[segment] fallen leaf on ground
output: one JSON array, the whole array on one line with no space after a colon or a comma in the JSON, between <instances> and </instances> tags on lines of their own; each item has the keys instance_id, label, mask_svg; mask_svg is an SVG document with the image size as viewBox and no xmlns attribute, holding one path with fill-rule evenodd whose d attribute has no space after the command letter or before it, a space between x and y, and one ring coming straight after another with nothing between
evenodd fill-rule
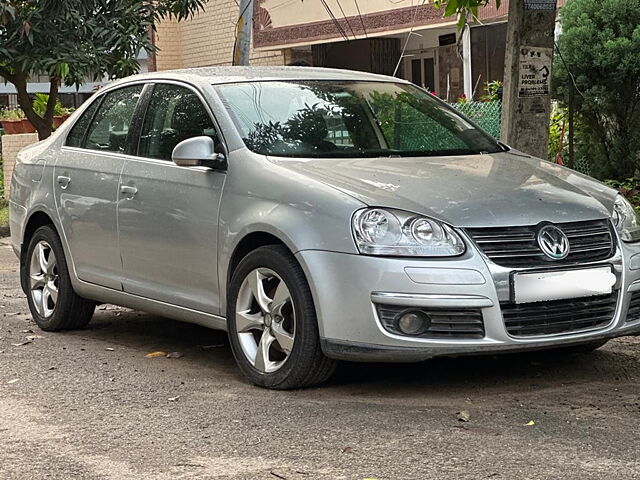
<instances>
[{"instance_id":1,"label":"fallen leaf on ground","mask_svg":"<svg viewBox=\"0 0 640 480\"><path fill-rule=\"evenodd\" d=\"M115 349L111 347L106 347L105 350L108 351L115 351Z\"/></svg>"},{"instance_id":2,"label":"fallen leaf on ground","mask_svg":"<svg viewBox=\"0 0 640 480\"><path fill-rule=\"evenodd\" d=\"M34 333L33 330L29 329L24 329L26 330L22 330L21 333Z\"/></svg>"},{"instance_id":3,"label":"fallen leaf on ground","mask_svg":"<svg viewBox=\"0 0 640 480\"><path fill-rule=\"evenodd\" d=\"M467 411L461 411L456 413L457 419L461 422L469 422L470 420L470 413Z\"/></svg>"},{"instance_id":4,"label":"fallen leaf on ground","mask_svg":"<svg viewBox=\"0 0 640 480\"><path fill-rule=\"evenodd\" d=\"M167 353L162 351L154 351L156 352L151 352L145 355L146 358L151 358L166 357Z\"/></svg>"},{"instance_id":5,"label":"fallen leaf on ground","mask_svg":"<svg viewBox=\"0 0 640 480\"><path fill-rule=\"evenodd\" d=\"M352 453L352 447L347 446L342 449L342 453Z\"/></svg>"},{"instance_id":6,"label":"fallen leaf on ground","mask_svg":"<svg viewBox=\"0 0 640 480\"><path fill-rule=\"evenodd\" d=\"M13 343L10 345L17 347L26 345L32 343L32 341L30 340L25 341L20 343Z\"/></svg>"},{"instance_id":7,"label":"fallen leaf on ground","mask_svg":"<svg viewBox=\"0 0 640 480\"><path fill-rule=\"evenodd\" d=\"M180 358L184 355L180 352L171 352L167 354L166 357L167 358L173 359L174 358Z\"/></svg>"},{"instance_id":8,"label":"fallen leaf on ground","mask_svg":"<svg viewBox=\"0 0 640 480\"><path fill-rule=\"evenodd\" d=\"M181 397L179 396L174 396L176 397L172 397L167 400L169 401L176 401Z\"/></svg>"},{"instance_id":9,"label":"fallen leaf on ground","mask_svg":"<svg viewBox=\"0 0 640 480\"><path fill-rule=\"evenodd\" d=\"M532 420L530 420L530 421L524 424L524 426L534 426L535 424L536 423Z\"/></svg>"},{"instance_id":10,"label":"fallen leaf on ground","mask_svg":"<svg viewBox=\"0 0 640 480\"><path fill-rule=\"evenodd\" d=\"M14 379L7 381L7 384L13 384L19 381L19 379L15 378L17 379Z\"/></svg>"},{"instance_id":11,"label":"fallen leaf on ground","mask_svg":"<svg viewBox=\"0 0 640 480\"><path fill-rule=\"evenodd\" d=\"M28 335L30 336L26 336L26 338L28 341L32 341L36 339L42 339L46 337L39 335Z\"/></svg>"}]
</instances>

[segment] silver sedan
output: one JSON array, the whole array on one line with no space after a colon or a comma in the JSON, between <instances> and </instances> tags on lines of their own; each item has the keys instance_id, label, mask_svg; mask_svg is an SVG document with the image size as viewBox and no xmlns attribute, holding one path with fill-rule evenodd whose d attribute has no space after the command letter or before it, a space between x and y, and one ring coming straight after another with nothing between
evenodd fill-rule
<instances>
[{"instance_id":1,"label":"silver sedan","mask_svg":"<svg viewBox=\"0 0 640 480\"><path fill-rule=\"evenodd\" d=\"M640 333L640 227L633 207L613 190L588 177L506 147L427 92L399 79L347 71L289 67L196 69L130 77L101 90L50 138L20 152L11 185L10 220L13 246L21 261L21 280L34 319L42 329L51 331L85 327L98 303L112 303L228 331L233 353L242 372L253 383L278 390L316 385L329 378L339 359L362 361L421 361L435 356L503 352L550 348L595 349L613 337Z\"/></svg>"}]
</instances>

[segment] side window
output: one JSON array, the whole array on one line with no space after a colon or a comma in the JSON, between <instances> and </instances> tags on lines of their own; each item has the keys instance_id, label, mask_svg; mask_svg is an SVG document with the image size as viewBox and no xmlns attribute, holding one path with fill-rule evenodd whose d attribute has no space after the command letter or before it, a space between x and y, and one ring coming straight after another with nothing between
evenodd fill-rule
<instances>
[{"instance_id":1,"label":"side window","mask_svg":"<svg viewBox=\"0 0 640 480\"><path fill-rule=\"evenodd\" d=\"M65 145L72 147L82 147L83 140L88 127L102 99L98 99L90 105L76 122L67 136Z\"/></svg>"},{"instance_id":2,"label":"side window","mask_svg":"<svg viewBox=\"0 0 640 480\"><path fill-rule=\"evenodd\" d=\"M143 85L136 85L116 90L107 94L102 103L89 128L86 141L85 148L120 153L125 152L127 136L137 102L143 89Z\"/></svg>"},{"instance_id":3,"label":"side window","mask_svg":"<svg viewBox=\"0 0 640 480\"><path fill-rule=\"evenodd\" d=\"M198 136L210 136L216 144L218 141L215 128L210 116L198 96L190 89L174 85L164 84L156 84L147 109L141 133L138 151L139 156L170 161L173 150L177 144L184 140Z\"/></svg>"}]
</instances>

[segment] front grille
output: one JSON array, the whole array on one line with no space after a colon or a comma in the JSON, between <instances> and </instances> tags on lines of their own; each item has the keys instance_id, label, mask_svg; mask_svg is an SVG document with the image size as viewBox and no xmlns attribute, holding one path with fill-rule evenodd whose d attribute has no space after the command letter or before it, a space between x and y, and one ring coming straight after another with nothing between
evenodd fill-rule
<instances>
[{"instance_id":1,"label":"front grille","mask_svg":"<svg viewBox=\"0 0 640 480\"><path fill-rule=\"evenodd\" d=\"M485 334L484 324L481 309L465 309L419 308L390 305L376 305L379 318L383 326L387 331L399 335L406 335L397 328L397 321L401 314L408 311L420 311L430 318L429 328L417 338L445 338L478 339L483 338Z\"/></svg>"},{"instance_id":2,"label":"front grille","mask_svg":"<svg viewBox=\"0 0 640 480\"><path fill-rule=\"evenodd\" d=\"M486 256L499 265L510 267L522 268L555 265L571 265L604 260L612 256L615 250L614 238L609 220L592 221L554 224L564 232L569 241L569 255L563 260L552 260L543 253L538 244L536 238L538 226L474 228L465 229Z\"/></svg>"},{"instance_id":3,"label":"front grille","mask_svg":"<svg viewBox=\"0 0 640 480\"><path fill-rule=\"evenodd\" d=\"M627 314L626 322L632 322L640 319L640 293L633 293L630 302Z\"/></svg>"},{"instance_id":4,"label":"front grille","mask_svg":"<svg viewBox=\"0 0 640 480\"><path fill-rule=\"evenodd\" d=\"M611 322L615 314L618 295L617 292L609 295L578 299L558 300L521 304L509 303L500 303L505 326L507 331L510 335L520 337L557 334L604 327Z\"/></svg>"}]
</instances>

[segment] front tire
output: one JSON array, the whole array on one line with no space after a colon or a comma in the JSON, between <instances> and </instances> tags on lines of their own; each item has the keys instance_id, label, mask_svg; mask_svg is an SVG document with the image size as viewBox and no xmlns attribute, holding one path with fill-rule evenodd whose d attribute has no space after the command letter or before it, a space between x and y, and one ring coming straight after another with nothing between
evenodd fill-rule
<instances>
[{"instance_id":1,"label":"front tire","mask_svg":"<svg viewBox=\"0 0 640 480\"><path fill-rule=\"evenodd\" d=\"M25 263L21 266L22 283L27 286L27 296L29 308L35 322L44 331L56 331L68 329L79 329L84 327L89 323L95 308L95 303L80 297L76 294L72 287L62 244L54 228L46 224L35 231L29 243Z\"/></svg>"},{"instance_id":2,"label":"front tire","mask_svg":"<svg viewBox=\"0 0 640 480\"><path fill-rule=\"evenodd\" d=\"M236 362L243 373L254 384L267 388L284 390L314 386L324 382L330 377L335 369L337 362L325 357L321 349L315 310L311 293L304 274L299 264L287 249L281 246L265 246L255 250L242 259L232 276L229 288L227 316L229 339Z\"/></svg>"}]
</instances>

